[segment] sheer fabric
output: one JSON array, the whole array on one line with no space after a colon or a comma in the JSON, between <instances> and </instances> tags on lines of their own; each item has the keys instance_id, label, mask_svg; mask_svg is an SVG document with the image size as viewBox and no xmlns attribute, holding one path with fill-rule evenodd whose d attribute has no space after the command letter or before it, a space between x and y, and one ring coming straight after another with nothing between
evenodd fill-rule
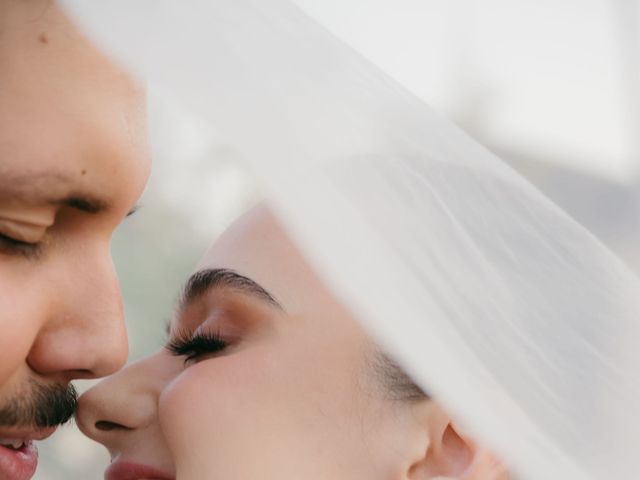
<instances>
[{"instance_id":1,"label":"sheer fabric","mask_svg":"<svg viewBox=\"0 0 640 480\"><path fill-rule=\"evenodd\" d=\"M637 478L636 444L640 428L639 335L640 284L630 271L587 232L498 159L324 29L295 6L283 0L63 0L63 4L86 28L88 33L142 78L161 85L218 129L254 170L275 210L329 287L345 302L382 345L391 351L424 389L442 402L471 432L491 445L511 466L517 478L551 480Z\"/></svg>"}]
</instances>

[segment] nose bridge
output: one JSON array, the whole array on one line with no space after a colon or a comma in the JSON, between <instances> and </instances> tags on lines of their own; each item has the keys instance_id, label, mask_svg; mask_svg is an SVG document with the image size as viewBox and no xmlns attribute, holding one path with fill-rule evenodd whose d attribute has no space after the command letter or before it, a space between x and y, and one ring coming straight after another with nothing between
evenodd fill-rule
<instances>
[{"instance_id":1,"label":"nose bridge","mask_svg":"<svg viewBox=\"0 0 640 480\"><path fill-rule=\"evenodd\" d=\"M112 260L109 244L105 242L96 244L93 249L83 252L79 252L68 277L72 283L67 285L68 302L67 307L70 315L74 316L78 324L84 325L88 328L105 333L110 330L119 330L123 328L123 312L121 294L118 280Z\"/></svg>"},{"instance_id":2,"label":"nose bridge","mask_svg":"<svg viewBox=\"0 0 640 480\"><path fill-rule=\"evenodd\" d=\"M85 244L59 257L49 265L49 284L51 291L46 323L35 342L29 360L33 367L43 373L67 372L76 377L102 377L114 372L124 364L127 354L127 343L120 290L107 241L91 244Z\"/></svg>"}]
</instances>

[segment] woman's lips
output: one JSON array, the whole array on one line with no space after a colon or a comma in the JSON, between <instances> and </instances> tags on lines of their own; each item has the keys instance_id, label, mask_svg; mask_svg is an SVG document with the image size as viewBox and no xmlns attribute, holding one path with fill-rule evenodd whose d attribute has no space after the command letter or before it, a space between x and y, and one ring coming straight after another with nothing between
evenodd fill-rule
<instances>
[{"instance_id":1,"label":"woman's lips","mask_svg":"<svg viewBox=\"0 0 640 480\"><path fill-rule=\"evenodd\" d=\"M112 464L105 472L105 480L174 480L173 476L171 476L154 468L147 466L130 462L123 462L119 461Z\"/></svg>"}]
</instances>

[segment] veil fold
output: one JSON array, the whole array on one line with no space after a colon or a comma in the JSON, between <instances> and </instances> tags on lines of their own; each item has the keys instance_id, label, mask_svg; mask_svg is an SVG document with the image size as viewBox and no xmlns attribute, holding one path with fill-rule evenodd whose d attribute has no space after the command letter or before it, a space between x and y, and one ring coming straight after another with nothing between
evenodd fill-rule
<instances>
[{"instance_id":1,"label":"veil fold","mask_svg":"<svg viewBox=\"0 0 640 480\"><path fill-rule=\"evenodd\" d=\"M286 0L62 0L63 4L97 42L142 78L160 85L217 129L253 169L275 211L325 282L419 383L477 435L504 457L518 478L551 480L635 478L638 472L636 447L640 423L639 340L640 282L603 245L501 161L311 19Z\"/></svg>"}]
</instances>

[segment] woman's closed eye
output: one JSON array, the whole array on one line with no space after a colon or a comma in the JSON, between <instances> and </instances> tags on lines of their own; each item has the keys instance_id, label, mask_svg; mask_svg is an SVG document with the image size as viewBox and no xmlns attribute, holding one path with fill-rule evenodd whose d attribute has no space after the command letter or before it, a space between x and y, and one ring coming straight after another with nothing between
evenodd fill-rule
<instances>
[{"instance_id":1,"label":"woman's closed eye","mask_svg":"<svg viewBox=\"0 0 640 480\"><path fill-rule=\"evenodd\" d=\"M178 334L175 338L169 341L166 348L169 352L176 356L185 357L185 364L192 363L210 357L223 351L229 347L229 342L222 337L219 333L213 332L201 332L190 334L182 332Z\"/></svg>"}]
</instances>

